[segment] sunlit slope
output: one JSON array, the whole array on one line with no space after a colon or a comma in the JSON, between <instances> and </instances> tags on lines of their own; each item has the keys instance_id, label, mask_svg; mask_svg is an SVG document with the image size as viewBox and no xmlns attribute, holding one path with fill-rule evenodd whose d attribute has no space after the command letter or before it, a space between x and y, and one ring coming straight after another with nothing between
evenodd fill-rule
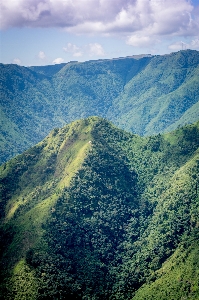
<instances>
[{"instance_id":1,"label":"sunlit slope","mask_svg":"<svg viewBox=\"0 0 199 300\"><path fill-rule=\"evenodd\" d=\"M90 129L93 122L91 118L90 121L85 121L75 122L61 129L55 129L40 143L24 153L23 155L18 156L5 164L1 168L1 222L6 226L16 226L16 233L12 242L8 249L7 256L14 262L25 253L30 246L38 243L43 233L42 226L46 221L47 216L58 198L61 190L69 185L70 181L83 162L91 146L90 142Z\"/></svg>"},{"instance_id":2,"label":"sunlit slope","mask_svg":"<svg viewBox=\"0 0 199 300\"><path fill-rule=\"evenodd\" d=\"M167 166L169 166L171 161L176 160L177 164L181 163L181 167L176 170L169 180L164 176L163 181L160 178L160 182L158 197L158 203L154 211L145 234L144 243L145 250L140 251L146 255L142 259L148 261L151 266L147 281L138 291L133 299L147 300L154 299L162 300L171 299L199 299L199 264L198 266L199 254L198 242L199 240L199 192L198 188L199 184L199 152L197 148L198 134L198 123L194 125L180 129L172 133L165 135L165 140L175 146L175 152L170 152L171 156L167 161ZM156 184L155 190L149 191L150 195L154 201L157 197L158 178L162 177L155 178ZM186 163L184 160L194 143L196 147L192 147L192 154ZM177 155L181 154L177 159L176 154L177 147L180 150ZM176 246L177 247L173 255L172 253ZM166 189L164 184L162 182L166 182ZM170 258L164 261L168 257Z\"/></svg>"},{"instance_id":3,"label":"sunlit slope","mask_svg":"<svg viewBox=\"0 0 199 300\"><path fill-rule=\"evenodd\" d=\"M187 299L196 300L199 298L199 287L198 283L199 273L199 266L198 261L199 255L198 238L198 234L194 236L185 236L184 240L179 246L172 256L167 260L159 270L153 273L151 277L146 284L141 287L136 294L132 299L135 300L161 300L174 299L179 300L183 298Z\"/></svg>"},{"instance_id":4,"label":"sunlit slope","mask_svg":"<svg viewBox=\"0 0 199 300\"><path fill-rule=\"evenodd\" d=\"M160 191L158 195L158 202L149 221L147 229L143 234L140 250L136 255L140 262L140 265L148 265L148 268L142 271L147 273L147 282L136 294L135 299L182 299L182 297L187 297L187 299L198 299L199 295L198 277L199 273L198 259L199 257L198 246L199 230L198 232L199 220L199 203L198 184L199 162L199 153L197 150L195 154L185 165L178 169L167 183L167 187L159 187ZM174 254L170 257L176 247ZM157 194L152 197L157 198ZM157 193L157 188L154 192ZM169 257L168 261L164 262Z\"/></svg>"}]
</instances>

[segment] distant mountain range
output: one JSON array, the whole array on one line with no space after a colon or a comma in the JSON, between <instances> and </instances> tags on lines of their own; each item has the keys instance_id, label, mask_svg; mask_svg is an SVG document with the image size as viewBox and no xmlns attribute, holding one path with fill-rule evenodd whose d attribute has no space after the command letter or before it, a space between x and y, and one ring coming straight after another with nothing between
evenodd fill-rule
<instances>
[{"instance_id":1,"label":"distant mountain range","mask_svg":"<svg viewBox=\"0 0 199 300\"><path fill-rule=\"evenodd\" d=\"M1 92L0 103L0 124L1 128L0 139L0 163L4 162L10 158L39 142L55 127L61 127L72 121L94 115L106 118L121 128L140 135L150 135L170 131L182 125L195 122L199 119L199 51L187 50L161 56L145 55L106 60L90 61L82 63L74 62L58 65L34 67L23 67L16 65L0 65Z\"/></svg>"},{"instance_id":2,"label":"distant mountain range","mask_svg":"<svg viewBox=\"0 0 199 300\"><path fill-rule=\"evenodd\" d=\"M1 299L43 299L144 300L166 300L199 299L199 184L199 122L179 128L173 132L146 137L141 137L117 128L105 119L93 117L75 121L61 129L56 128L42 141L22 154L8 161L0 167L0 245L1 264L0 289ZM27 69L11 66L13 73L13 68L23 70L30 75L28 85L35 81L35 73ZM85 64L64 66L57 75L66 74L66 68L75 70ZM41 75L41 87L50 83ZM24 85L13 77L18 87ZM66 92L60 82L59 89ZM182 58L183 52L175 55ZM36 109L33 103L28 103L31 107ZM111 87L110 82L103 82ZM54 84L59 82L55 77ZM66 75L62 76L66 83ZM165 59L161 57L152 59Z\"/></svg>"}]
</instances>

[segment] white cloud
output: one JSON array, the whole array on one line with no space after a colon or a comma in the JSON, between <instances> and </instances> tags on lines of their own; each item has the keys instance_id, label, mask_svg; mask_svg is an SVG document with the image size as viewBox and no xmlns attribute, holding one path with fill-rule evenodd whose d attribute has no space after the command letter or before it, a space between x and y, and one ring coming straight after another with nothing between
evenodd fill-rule
<instances>
[{"instance_id":1,"label":"white cloud","mask_svg":"<svg viewBox=\"0 0 199 300\"><path fill-rule=\"evenodd\" d=\"M79 49L80 48L75 45L71 43L68 43L66 47L63 48L65 52L70 52L68 53L72 52L73 53L79 50Z\"/></svg>"},{"instance_id":2,"label":"white cloud","mask_svg":"<svg viewBox=\"0 0 199 300\"><path fill-rule=\"evenodd\" d=\"M144 36L136 34L134 35L132 35L128 37L126 43L129 45L131 45L135 47L145 47L153 45L155 42L156 44L156 40L155 40L152 38L148 36Z\"/></svg>"},{"instance_id":3,"label":"white cloud","mask_svg":"<svg viewBox=\"0 0 199 300\"><path fill-rule=\"evenodd\" d=\"M63 50L67 53L72 54L73 57L80 57L87 53L91 56L100 56L100 57L105 55L105 52L101 44L97 43L91 43L87 45L82 45L84 46L79 47L74 44L70 43L68 43L66 47L63 47Z\"/></svg>"},{"instance_id":4,"label":"white cloud","mask_svg":"<svg viewBox=\"0 0 199 300\"><path fill-rule=\"evenodd\" d=\"M195 38L197 39L192 40L190 44L189 45L190 48L195 50L199 50L199 38Z\"/></svg>"},{"instance_id":5,"label":"white cloud","mask_svg":"<svg viewBox=\"0 0 199 300\"><path fill-rule=\"evenodd\" d=\"M174 43L168 46L170 47L167 47L171 50L176 51L184 49L187 47L187 44L181 41L178 41Z\"/></svg>"},{"instance_id":6,"label":"white cloud","mask_svg":"<svg viewBox=\"0 0 199 300\"><path fill-rule=\"evenodd\" d=\"M38 55L38 58L42 60L44 60L46 57L45 53L42 51L40 51Z\"/></svg>"},{"instance_id":7,"label":"white cloud","mask_svg":"<svg viewBox=\"0 0 199 300\"><path fill-rule=\"evenodd\" d=\"M105 54L103 47L99 44L97 43L92 43L88 45L89 47L89 54L92 56L104 56Z\"/></svg>"},{"instance_id":8,"label":"white cloud","mask_svg":"<svg viewBox=\"0 0 199 300\"><path fill-rule=\"evenodd\" d=\"M171 35L192 36L196 35L199 30L199 22L196 9L194 10L190 0L98 0L78 0L74 1L66 0L2 0L0 5L2 19L1 20L2 28L16 27L61 27L73 33L93 33L131 35L139 35L143 37L158 35Z\"/></svg>"},{"instance_id":9,"label":"white cloud","mask_svg":"<svg viewBox=\"0 0 199 300\"><path fill-rule=\"evenodd\" d=\"M63 47L63 49L66 53L70 53L75 57L81 57L83 54L79 47L78 48L75 44L69 43L68 43L66 47Z\"/></svg>"},{"instance_id":10,"label":"white cloud","mask_svg":"<svg viewBox=\"0 0 199 300\"><path fill-rule=\"evenodd\" d=\"M73 56L76 57L82 57L83 56L83 52L80 51L78 52L73 53Z\"/></svg>"},{"instance_id":11,"label":"white cloud","mask_svg":"<svg viewBox=\"0 0 199 300\"><path fill-rule=\"evenodd\" d=\"M15 58L14 60L13 58L13 64L21 65L21 60L19 58Z\"/></svg>"},{"instance_id":12,"label":"white cloud","mask_svg":"<svg viewBox=\"0 0 199 300\"><path fill-rule=\"evenodd\" d=\"M55 64L60 64L64 62L64 59L62 58L56 58L55 61L54 59L52 63Z\"/></svg>"},{"instance_id":13,"label":"white cloud","mask_svg":"<svg viewBox=\"0 0 199 300\"><path fill-rule=\"evenodd\" d=\"M199 38L196 38L191 41L192 42L186 43L182 41L177 41L174 43L168 46L170 47L167 47L171 50L175 51L189 49L195 50L199 50Z\"/></svg>"}]
</instances>

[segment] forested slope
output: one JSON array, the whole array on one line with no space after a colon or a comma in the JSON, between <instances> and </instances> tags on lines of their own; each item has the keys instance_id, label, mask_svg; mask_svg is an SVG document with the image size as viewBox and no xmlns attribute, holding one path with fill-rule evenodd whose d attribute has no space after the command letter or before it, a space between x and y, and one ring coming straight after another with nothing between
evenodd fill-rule
<instances>
[{"instance_id":1,"label":"forested slope","mask_svg":"<svg viewBox=\"0 0 199 300\"><path fill-rule=\"evenodd\" d=\"M81 63L75 62L51 66L25 68L17 65L0 65L1 91L0 103L1 119L1 125L0 146L2 150L0 162L5 161L43 139L54 127L61 127L65 124L78 119L96 115L109 119L116 125L124 129L140 135L149 135L174 130L177 126L195 122L199 119L198 103L199 99L199 51L186 50L161 56L131 57L106 60L90 61Z\"/></svg>"},{"instance_id":2,"label":"forested slope","mask_svg":"<svg viewBox=\"0 0 199 300\"><path fill-rule=\"evenodd\" d=\"M169 295L174 299L199 299L198 255L199 201L198 179L199 169L199 123L189 125L167 134L148 137L140 137L117 128L104 119L92 117L87 119L74 122L61 129L55 129L40 143L19 156L2 165L0 170L2 195L1 208L1 243L5 246L1 250L1 265L2 279L1 292L5 299L75 299L168 299Z\"/></svg>"}]
</instances>

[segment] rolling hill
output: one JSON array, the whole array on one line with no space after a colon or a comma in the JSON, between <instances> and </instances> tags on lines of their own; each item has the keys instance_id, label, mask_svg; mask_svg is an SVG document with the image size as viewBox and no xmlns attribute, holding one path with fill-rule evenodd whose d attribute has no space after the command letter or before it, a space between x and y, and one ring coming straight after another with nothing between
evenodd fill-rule
<instances>
[{"instance_id":1,"label":"rolling hill","mask_svg":"<svg viewBox=\"0 0 199 300\"><path fill-rule=\"evenodd\" d=\"M198 299L199 295L198 251L199 223L199 122L179 128L169 133L143 137L119 129L105 119L96 116L75 121L61 129L56 127L43 141L0 166L1 201L1 224L0 228L1 238L1 294L4 299L126 299L154 299L163 300Z\"/></svg>"},{"instance_id":2,"label":"rolling hill","mask_svg":"<svg viewBox=\"0 0 199 300\"><path fill-rule=\"evenodd\" d=\"M160 56L137 56L106 60L90 61L82 63L76 62L51 66L29 67L23 67L16 65L0 65L1 90L0 105L1 116L0 121L1 128L0 145L2 152L0 158L1 163L22 152L40 141L55 127L62 127L69 122L94 115L106 118L121 128L140 135L150 135L173 130L180 126L195 122L199 119L199 80L199 51L187 50Z\"/></svg>"}]
</instances>

